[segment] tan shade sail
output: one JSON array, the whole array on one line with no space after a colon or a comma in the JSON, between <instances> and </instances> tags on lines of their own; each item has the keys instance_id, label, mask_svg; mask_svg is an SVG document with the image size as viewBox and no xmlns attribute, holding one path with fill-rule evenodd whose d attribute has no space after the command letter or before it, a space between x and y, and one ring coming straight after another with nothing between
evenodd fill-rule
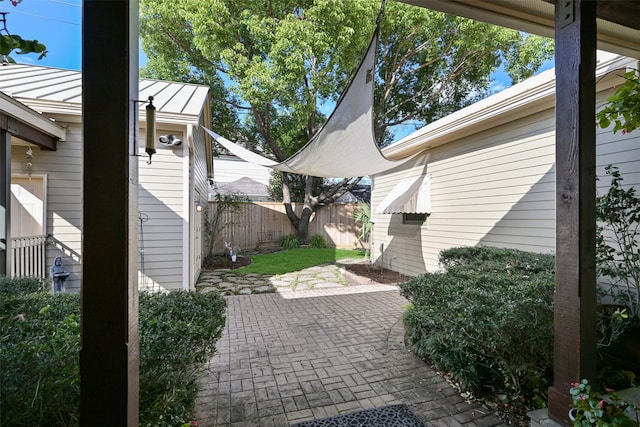
<instances>
[{"instance_id":1,"label":"tan shade sail","mask_svg":"<svg viewBox=\"0 0 640 427\"><path fill-rule=\"evenodd\" d=\"M430 213L431 209L430 202L430 189L431 175L421 175L419 176L400 180L380 204L376 209L376 213L381 214L404 213Z\"/></svg>"},{"instance_id":2,"label":"tan shade sail","mask_svg":"<svg viewBox=\"0 0 640 427\"><path fill-rule=\"evenodd\" d=\"M280 171L320 177L337 178L347 178L373 175L398 166L410 158L395 161L385 158L378 148L373 128L373 87L375 74L376 52L378 37L377 30L368 50L354 77L338 102L334 111L325 124L305 146L293 156L282 162L277 162L250 151L222 137L209 129L204 128L214 139L233 154L249 162L272 168Z\"/></svg>"}]
</instances>

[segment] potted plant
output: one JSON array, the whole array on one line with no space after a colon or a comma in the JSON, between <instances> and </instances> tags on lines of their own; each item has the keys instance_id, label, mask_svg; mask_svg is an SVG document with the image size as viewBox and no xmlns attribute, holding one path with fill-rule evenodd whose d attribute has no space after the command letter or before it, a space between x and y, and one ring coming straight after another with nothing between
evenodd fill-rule
<instances>
[{"instance_id":1,"label":"potted plant","mask_svg":"<svg viewBox=\"0 0 640 427\"><path fill-rule=\"evenodd\" d=\"M623 400L618 397L614 390L605 388L605 395L592 391L591 386L585 378L579 382L573 383L570 389L573 405L569 412L569 417L572 421L574 427L583 426L593 426L606 427L610 426L629 427L639 427L637 407L632 403Z\"/></svg>"}]
</instances>

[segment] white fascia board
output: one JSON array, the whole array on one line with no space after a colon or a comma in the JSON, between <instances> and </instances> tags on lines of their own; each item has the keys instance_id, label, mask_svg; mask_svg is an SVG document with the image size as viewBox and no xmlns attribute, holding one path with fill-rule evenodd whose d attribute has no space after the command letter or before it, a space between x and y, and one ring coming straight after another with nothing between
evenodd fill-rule
<instances>
[{"instance_id":1,"label":"white fascia board","mask_svg":"<svg viewBox=\"0 0 640 427\"><path fill-rule=\"evenodd\" d=\"M13 98L8 96L0 91L0 111L39 131L52 136L58 139L64 140L66 136L66 129L56 123L52 120L26 105Z\"/></svg>"},{"instance_id":2,"label":"white fascia board","mask_svg":"<svg viewBox=\"0 0 640 427\"><path fill-rule=\"evenodd\" d=\"M28 99L19 99L20 102L34 110L43 114L61 114L82 116L82 104L55 101L51 101ZM183 125L193 124L197 126L199 122L199 116L197 115L174 113L168 113L160 111L156 111L156 121L159 123L169 123ZM143 106L139 111L138 118L140 123L144 123L146 119L146 113Z\"/></svg>"},{"instance_id":3,"label":"white fascia board","mask_svg":"<svg viewBox=\"0 0 640 427\"><path fill-rule=\"evenodd\" d=\"M460 134L470 135L497 126L507 120L513 120L517 112L526 108L526 114L532 114L534 106L538 106L536 111L553 106L553 95L555 91L555 75L554 70L549 70L462 109L443 118L431 123L382 150L385 157L394 158L401 158L425 148L432 148L450 141Z\"/></svg>"},{"instance_id":4,"label":"white fascia board","mask_svg":"<svg viewBox=\"0 0 640 427\"><path fill-rule=\"evenodd\" d=\"M555 106L555 69L550 69L524 81L425 126L382 150L386 158L397 159L444 144L462 136L468 136L501 125L505 123ZM630 68L637 66L637 62L629 58L603 52L596 71L596 81L605 83L604 77L610 74L622 74Z\"/></svg>"}]
</instances>

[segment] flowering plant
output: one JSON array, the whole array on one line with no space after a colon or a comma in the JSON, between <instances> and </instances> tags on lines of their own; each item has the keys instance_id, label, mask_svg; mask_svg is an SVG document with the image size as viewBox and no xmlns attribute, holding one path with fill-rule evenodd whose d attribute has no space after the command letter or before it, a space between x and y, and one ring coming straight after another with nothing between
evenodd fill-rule
<instances>
[{"instance_id":1,"label":"flowering plant","mask_svg":"<svg viewBox=\"0 0 640 427\"><path fill-rule=\"evenodd\" d=\"M637 411L633 420L632 415L635 412L636 406L619 398L613 389L605 388L606 395L603 396L598 393L592 393L591 387L585 378L582 381L571 384L570 394L572 395L573 406L569 413L571 419L574 427L583 426L592 426L607 427L611 426L628 427L638 427Z\"/></svg>"}]
</instances>

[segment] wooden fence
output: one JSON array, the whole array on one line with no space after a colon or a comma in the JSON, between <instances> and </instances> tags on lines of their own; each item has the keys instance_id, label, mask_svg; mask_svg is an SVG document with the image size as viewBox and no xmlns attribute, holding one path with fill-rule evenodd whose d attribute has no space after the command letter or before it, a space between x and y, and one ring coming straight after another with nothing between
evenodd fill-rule
<instances>
[{"instance_id":1,"label":"wooden fence","mask_svg":"<svg viewBox=\"0 0 640 427\"><path fill-rule=\"evenodd\" d=\"M223 216L223 222L229 224L216 239L214 247L214 254L223 252L225 241L239 247L243 250L250 250L278 244L281 237L295 232L294 228L286 215L283 204L279 202L248 202L242 204L240 211L234 215L227 214ZM320 207L312 216L309 225L309 236L319 233L325 237L328 246L351 249L359 247L357 235L360 231L353 218L353 214L358 204L330 204ZM209 202L209 212L214 216L216 211L216 202ZM298 216L302 209L302 204L294 204L294 208Z\"/></svg>"}]
</instances>

